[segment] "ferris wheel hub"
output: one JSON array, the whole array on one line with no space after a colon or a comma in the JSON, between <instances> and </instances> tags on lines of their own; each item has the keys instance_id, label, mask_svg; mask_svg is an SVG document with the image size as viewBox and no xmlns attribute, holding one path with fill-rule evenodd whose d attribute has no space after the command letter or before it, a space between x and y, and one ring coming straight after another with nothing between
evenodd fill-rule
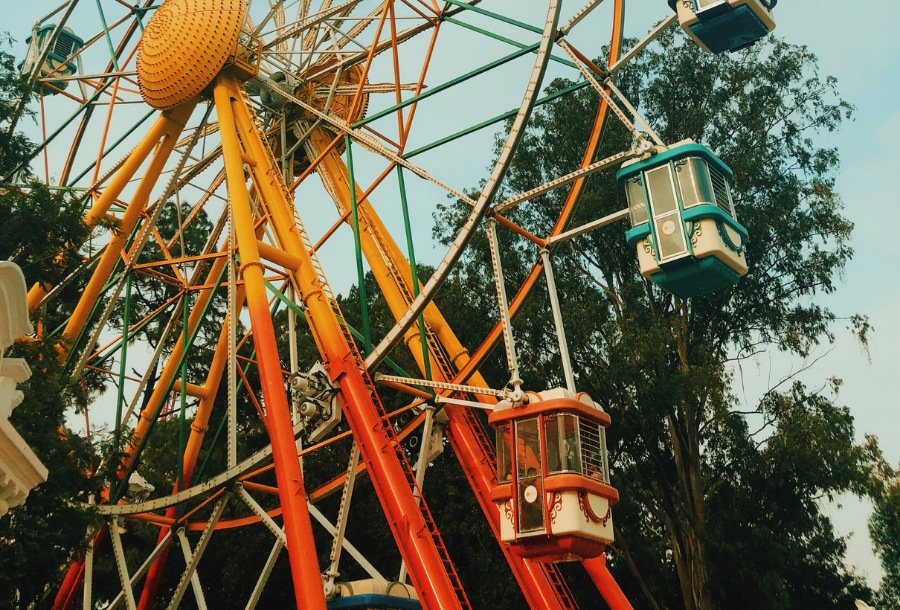
<instances>
[{"instance_id":1,"label":"ferris wheel hub","mask_svg":"<svg viewBox=\"0 0 900 610\"><path fill-rule=\"evenodd\" d=\"M166 0L153 15L141 38L137 61L138 79L142 96L149 105L159 110L167 110L178 106L199 95L215 78L235 53L244 19L244 0Z\"/></svg>"}]
</instances>

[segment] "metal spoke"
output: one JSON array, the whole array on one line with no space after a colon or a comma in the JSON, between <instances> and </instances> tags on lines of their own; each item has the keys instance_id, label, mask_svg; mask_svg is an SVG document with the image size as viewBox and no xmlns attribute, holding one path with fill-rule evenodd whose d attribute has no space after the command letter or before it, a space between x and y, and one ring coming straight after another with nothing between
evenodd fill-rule
<instances>
[{"instance_id":1,"label":"metal spoke","mask_svg":"<svg viewBox=\"0 0 900 610\"><path fill-rule=\"evenodd\" d=\"M440 395L436 395L434 400L436 405L448 404L476 408L484 410L493 411L495 407L495 405L460 399Z\"/></svg>"},{"instance_id":2,"label":"metal spoke","mask_svg":"<svg viewBox=\"0 0 900 610\"><path fill-rule=\"evenodd\" d=\"M109 72L85 75L83 74L79 74L68 76L55 75L51 77L43 78L38 79L41 82L64 82L84 80L95 80L104 78L130 76L137 76L137 71L118 71L116 72Z\"/></svg>"},{"instance_id":3,"label":"metal spoke","mask_svg":"<svg viewBox=\"0 0 900 610\"><path fill-rule=\"evenodd\" d=\"M678 21L677 14L673 13L660 22L647 36L632 47L607 70L614 75L620 68L628 63L642 50L653 41L667 28Z\"/></svg>"},{"instance_id":4,"label":"metal spoke","mask_svg":"<svg viewBox=\"0 0 900 610\"><path fill-rule=\"evenodd\" d=\"M604 0L591 0L571 17L567 23L560 29L560 33L564 35L566 34L583 19L594 9L601 4Z\"/></svg>"},{"instance_id":5,"label":"metal spoke","mask_svg":"<svg viewBox=\"0 0 900 610\"><path fill-rule=\"evenodd\" d=\"M342 541L342 546L355 561L368 573L371 578L378 580L387 580L362 554L362 553L345 538ZM311 516L319 522L326 531L333 536L336 534L337 530L320 511L312 503L308 503L308 509Z\"/></svg>"},{"instance_id":6,"label":"metal spoke","mask_svg":"<svg viewBox=\"0 0 900 610\"><path fill-rule=\"evenodd\" d=\"M94 543L93 535L85 554L84 573L83 604L83 610L93 610L92 597L93 573Z\"/></svg>"},{"instance_id":7,"label":"metal spoke","mask_svg":"<svg viewBox=\"0 0 900 610\"><path fill-rule=\"evenodd\" d=\"M170 529L161 541L157 545L141 566L130 579L130 586L133 587L142 576L148 571L150 566L169 545L171 541L172 533ZM115 610L124 599L125 595L124 590L108 606L107 610Z\"/></svg>"},{"instance_id":8,"label":"metal spoke","mask_svg":"<svg viewBox=\"0 0 900 610\"><path fill-rule=\"evenodd\" d=\"M239 483L236 487L241 498L244 502L262 522L276 537L283 545L287 546L287 540L283 529L274 522L274 521L256 501Z\"/></svg>"},{"instance_id":9,"label":"metal spoke","mask_svg":"<svg viewBox=\"0 0 900 610\"><path fill-rule=\"evenodd\" d=\"M511 376L509 384L517 391L522 382L519 376L517 358L513 333L509 311L508 302L496 231L496 221L490 217L487 222L487 226L494 280L496 288L504 341L507 357L508 366Z\"/></svg>"},{"instance_id":10,"label":"metal spoke","mask_svg":"<svg viewBox=\"0 0 900 610\"><path fill-rule=\"evenodd\" d=\"M217 523L229 499L227 496L218 502L208 523L202 534L200 539L177 586L171 602L168 606L168 610L176 610L179 605L189 583L206 548Z\"/></svg>"},{"instance_id":11,"label":"metal spoke","mask_svg":"<svg viewBox=\"0 0 900 610\"><path fill-rule=\"evenodd\" d=\"M498 390L482 387L455 384L430 380L420 379L387 375L377 373L374 378L376 382L393 383L411 385L415 385L449 391L500 397L504 396L505 390Z\"/></svg>"},{"instance_id":12,"label":"metal spoke","mask_svg":"<svg viewBox=\"0 0 900 610\"><path fill-rule=\"evenodd\" d=\"M280 538L278 539L273 546L255 586L245 610L254 610L257 604L269 577L273 569L279 555L284 546Z\"/></svg>"},{"instance_id":13,"label":"metal spoke","mask_svg":"<svg viewBox=\"0 0 900 610\"><path fill-rule=\"evenodd\" d=\"M635 119L650 136L657 145L664 146L665 144L655 131L630 102L621 92L610 79L605 85L618 97L621 102L632 115Z\"/></svg>"},{"instance_id":14,"label":"metal spoke","mask_svg":"<svg viewBox=\"0 0 900 610\"><path fill-rule=\"evenodd\" d=\"M633 158L645 152L637 147L630 150L614 155L539 186L531 190L508 199L494 206L494 212L498 214L525 201L533 199L570 183L622 161Z\"/></svg>"},{"instance_id":15,"label":"metal spoke","mask_svg":"<svg viewBox=\"0 0 900 610\"><path fill-rule=\"evenodd\" d=\"M567 389L574 394L576 389L569 351L567 345L562 315L557 290L550 257L550 252L546 249L541 249L541 255L544 265L544 270L547 283L550 301L559 344L562 363Z\"/></svg>"},{"instance_id":16,"label":"metal spoke","mask_svg":"<svg viewBox=\"0 0 900 610\"><path fill-rule=\"evenodd\" d=\"M355 441L352 445L346 478L342 491L341 503L339 508L336 527L336 531L334 535L330 557L331 563L326 573L327 582L332 583L339 574L339 566L349 512L349 508L352 496L357 473L360 455L358 446Z\"/></svg>"},{"instance_id":17,"label":"metal spoke","mask_svg":"<svg viewBox=\"0 0 900 610\"><path fill-rule=\"evenodd\" d=\"M191 577L191 583L194 593L196 602L199 610L206 610L207 606L200 582L198 573L195 569ZM193 553L184 530L184 528L178 528L177 533L186 563L190 563Z\"/></svg>"},{"instance_id":18,"label":"metal spoke","mask_svg":"<svg viewBox=\"0 0 900 610\"><path fill-rule=\"evenodd\" d=\"M274 47L279 43L293 38L298 34L310 28L328 20L332 16L337 14L360 3L363 0L347 0L346 2L322 11L312 16L305 19L299 23L288 26L286 30L264 45L263 50L268 50Z\"/></svg>"},{"instance_id":19,"label":"metal spoke","mask_svg":"<svg viewBox=\"0 0 900 610\"><path fill-rule=\"evenodd\" d=\"M623 220L628 217L629 210L625 209L612 214L592 222L586 224L561 234L548 238L547 242L549 247L577 236Z\"/></svg>"},{"instance_id":20,"label":"metal spoke","mask_svg":"<svg viewBox=\"0 0 900 610\"><path fill-rule=\"evenodd\" d=\"M230 470L237 465L237 398L236 394L237 358L236 333L237 318L239 314L236 299L236 276L235 247L236 241L233 211L230 196L226 205L228 217L228 240L226 245L228 252L227 270L228 276L227 309L228 349L227 400L227 466Z\"/></svg>"},{"instance_id":21,"label":"metal spoke","mask_svg":"<svg viewBox=\"0 0 900 610\"><path fill-rule=\"evenodd\" d=\"M417 504L421 499L420 495L424 484L424 477L430 449L433 424L434 408L430 406L426 406L426 415L425 422L423 426L422 439L420 446L419 459L416 465L416 478L417 490L416 496ZM405 561L401 561L401 564L398 581L405 584L407 577L407 567Z\"/></svg>"},{"instance_id":22,"label":"metal spoke","mask_svg":"<svg viewBox=\"0 0 900 610\"><path fill-rule=\"evenodd\" d=\"M623 124L632 134L639 144L643 141L644 137L634 126L624 113L596 79L592 71L585 66L581 59L573 50L565 39L558 44L565 50L572 60L578 67L582 74L591 84L601 97L606 101L610 108Z\"/></svg>"},{"instance_id":23,"label":"metal spoke","mask_svg":"<svg viewBox=\"0 0 900 610\"><path fill-rule=\"evenodd\" d=\"M136 610L134 595L130 578L129 578L120 536L118 520L119 516L113 516L110 521L109 528L112 538L114 554L117 570L124 594L128 610Z\"/></svg>"}]
</instances>

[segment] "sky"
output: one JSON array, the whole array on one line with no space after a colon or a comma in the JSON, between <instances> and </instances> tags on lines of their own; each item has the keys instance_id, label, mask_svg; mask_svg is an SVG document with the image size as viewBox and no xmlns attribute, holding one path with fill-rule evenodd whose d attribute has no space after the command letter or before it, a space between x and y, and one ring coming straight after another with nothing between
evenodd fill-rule
<instances>
[{"instance_id":1,"label":"sky","mask_svg":"<svg viewBox=\"0 0 900 610\"><path fill-rule=\"evenodd\" d=\"M844 198L846 216L855 224L852 244L856 251L835 294L816 298L843 319L857 313L867 315L875 328L868 356L840 321L834 326L835 344L823 346L813 359L819 358L800 378L814 388L836 375L845 381L837 403L848 406L855 419L859 441L867 434L876 434L888 461L900 464L900 418L897 414L897 391L887 381L895 375L900 342L900 288L890 273L896 255L884 228L897 208L897 195L900 191L900 151L895 144L900 138L897 74L900 63L900 40L895 29L900 20L900 2L886 0L849 3L844 0L785 0L776 6L777 35L792 43L805 45L818 56L820 74L837 77L840 94L857 108L853 117L839 132L819 137L819 145L838 147L842 159L836 187ZM411 148L474 122L472 116L492 116L490 109L516 107L533 60L526 57L487 79L475 79L461 88L463 106L449 106L441 102L422 104L416 121L430 128L412 133ZM425 168L436 168L438 178L459 189L476 185L492 158L493 129L486 129L437 153L427 153L418 158ZM883 573L873 553L865 525L872 510L868 502L844 496L825 506L840 535L849 536L848 563L875 586ZM452 49L439 48L427 82L439 83L459 74L458 65L478 65L511 49L467 32L459 34ZM410 200L429 200L431 204L412 207L417 252L421 261L435 264L445 252L431 240L431 213L436 202L445 201L443 194L427 182L409 180ZM757 362L736 372L745 402L751 406L773 379L779 379L805 364L775 352L760 354ZM5 10L0 31L6 30L19 40L11 49L20 58L24 52L24 42L33 22L58 5L57 0L37 0L16 5L16 11ZM642 37L651 25L669 13L665 0L627 0L626 36ZM485 0L481 5L534 24L541 24L546 5L536 0ZM595 23L602 44L608 40L609 7L602 7L578 29L574 44L581 48L600 47L590 36ZM342 242L336 242L321 252L334 288L342 291L355 279L355 271L345 265L328 270L328 258L347 246L347 231ZM387 186L375 204L395 235L400 235L397 210L378 207L396 205L395 188ZM333 215L302 212L311 235L320 235L334 220ZM383 168L362 152L357 160L361 183L374 178ZM96 14L82 14L72 21L73 26L96 32ZM297 199L321 197L320 187L302 187ZM40 139L39 127L27 120L21 126L36 140ZM566 0L563 13L570 16L584 1ZM402 76L412 83L417 75L411 68ZM114 122L113 131L125 128L129 121ZM553 63L548 78L563 73ZM387 102L373 99L371 108L383 107ZM500 33L516 32L515 28L498 27ZM48 105L57 104L63 112L62 100L48 100ZM51 174L59 159L51 157Z\"/></svg>"}]
</instances>

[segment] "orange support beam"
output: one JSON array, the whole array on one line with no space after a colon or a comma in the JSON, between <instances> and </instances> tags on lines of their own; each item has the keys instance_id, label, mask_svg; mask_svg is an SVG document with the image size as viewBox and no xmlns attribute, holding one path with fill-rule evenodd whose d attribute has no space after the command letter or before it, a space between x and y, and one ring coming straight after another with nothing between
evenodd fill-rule
<instances>
[{"instance_id":1,"label":"orange support beam","mask_svg":"<svg viewBox=\"0 0 900 610\"><path fill-rule=\"evenodd\" d=\"M490 497L490 491L495 484L494 455L486 451L484 442L479 440L478 422L471 421L464 408L450 405L444 407L448 417L447 435L478 501L531 608L537 610L572 607L568 600L560 599L565 594L555 585L548 572L556 568L531 563L511 553L507 545L499 541L500 516ZM412 286L412 278L409 263L362 192L357 187L361 247L395 319L399 319L406 311ZM350 212L350 200L348 170L339 154L328 149L329 137L320 130L315 130L310 139L322 157L319 167L333 186L339 213ZM468 354L434 303L430 303L425 310L426 324L449 354L452 367L461 368L468 360ZM413 326L405 333L404 340L420 370L424 374L424 358L418 327ZM444 372L440 363L431 355L431 369L435 380L450 382L453 371ZM476 371L471 378L472 386L489 387L481 375ZM478 400L490 404L497 402L489 396L477 396ZM400 275L400 280L390 271L389 262Z\"/></svg>"},{"instance_id":2,"label":"orange support beam","mask_svg":"<svg viewBox=\"0 0 900 610\"><path fill-rule=\"evenodd\" d=\"M131 458L140 444L141 440L147 432L156 412L157 407L166 399L170 385L174 385L174 381L178 374L184 345L184 330L174 345L170 356L162 370L146 407L141 411L138 423L125 449L125 455L123 459L122 472L130 465ZM187 331L189 336L194 333L200 322L201 315L207 304L214 294L216 286L214 283L220 275L227 261L226 258L216 258L212 264L207 279L208 288L201 291L189 315Z\"/></svg>"},{"instance_id":3,"label":"orange support beam","mask_svg":"<svg viewBox=\"0 0 900 610\"><path fill-rule=\"evenodd\" d=\"M267 407L268 428L271 440L292 574L298 607L313 610L325 610L325 599L299 462L271 316L269 310L262 268L242 160L244 154L235 124L234 107L243 108L241 91L234 81L220 76L213 91L219 121L228 189L230 196L237 244L241 252L241 269L256 350L263 396ZM258 162L266 160L250 153Z\"/></svg>"},{"instance_id":4,"label":"orange support beam","mask_svg":"<svg viewBox=\"0 0 900 610\"><path fill-rule=\"evenodd\" d=\"M156 157L163 156L162 163L166 160L192 111L195 104L188 104L186 107L163 113L133 151L120 169L86 215L84 221L90 226L94 226L100 217L104 217L137 171L161 140L166 137L166 151L157 150ZM37 309L47 290L36 284L30 290L28 296L28 309ZM145 179L151 189L158 176L150 176L149 168ZM129 232L124 230L125 218L122 218L123 229L126 239ZM131 201L139 199L137 192ZM144 210L142 208L132 214L139 214ZM119 258L117 253L113 259ZM103 282L107 279L104 275Z\"/></svg>"},{"instance_id":5,"label":"orange support beam","mask_svg":"<svg viewBox=\"0 0 900 610\"><path fill-rule=\"evenodd\" d=\"M633 610L632 606L610 573L606 565L606 555L602 555L593 559L583 561L584 566L606 602L611 610Z\"/></svg>"},{"instance_id":6,"label":"orange support beam","mask_svg":"<svg viewBox=\"0 0 900 610\"><path fill-rule=\"evenodd\" d=\"M83 328L107 281L128 239L138 220L145 210L150 194L165 164L194 108L195 103L189 103L163 114L155 127L144 139L138 148L142 149L158 144L150 164L120 222L119 230L114 232L95 270L62 334L64 340L75 341ZM88 214L86 220L91 224L94 212L105 214L104 206L110 206L115 197L111 196L105 199L101 198ZM61 355L63 361L68 353L68 348L64 346ZM114 180L118 186L120 176L126 172L119 172ZM104 193L104 197L112 191L108 188Z\"/></svg>"},{"instance_id":7,"label":"orange support beam","mask_svg":"<svg viewBox=\"0 0 900 610\"><path fill-rule=\"evenodd\" d=\"M322 281L307 248L299 235L305 231L294 218L286 194L287 187L279 182L281 177L267 148L260 138L252 117L245 104L242 88L235 83L220 78L216 88L217 107L223 105L227 95L232 99L240 135L248 153L261 163L250 171L270 215L279 245L289 253L302 259L300 270L292 274L308 310L308 316L331 378L339 384L347 421L352 430L401 554L409 567L409 572L424 606L432 610L459 608L468 604L452 565L438 546L442 544L424 502L420 505L413 493L414 477L408 464L402 464L396 438L382 418L370 392L370 387L332 306L323 289ZM285 486L279 482L279 493L284 494Z\"/></svg>"}]
</instances>

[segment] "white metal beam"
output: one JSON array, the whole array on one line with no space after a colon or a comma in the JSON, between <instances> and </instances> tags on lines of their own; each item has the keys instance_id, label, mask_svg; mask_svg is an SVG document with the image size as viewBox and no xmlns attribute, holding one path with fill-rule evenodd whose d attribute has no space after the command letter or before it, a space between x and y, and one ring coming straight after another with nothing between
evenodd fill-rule
<instances>
[{"instance_id":1,"label":"white metal beam","mask_svg":"<svg viewBox=\"0 0 900 610\"><path fill-rule=\"evenodd\" d=\"M172 599L168 606L168 610L177 610L189 583L206 548L217 523L230 497L226 496L218 502L208 523L201 536L201 537L179 582Z\"/></svg>"},{"instance_id":2,"label":"white metal beam","mask_svg":"<svg viewBox=\"0 0 900 610\"><path fill-rule=\"evenodd\" d=\"M119 531L119 516L113 516L110 522L109 528L112 540L115 559L118 573L125 597L128 610L136 610L135 600L130 578L128 573Z\"/></svg>"},{"instance_id":3,"label":"white metal beam","mask_svg":"<svg viewBox=\"0 0 900 610\"><path fill-rule=\"evenodd\" d=\"M191 577L191 582L197 604L199 610L207 610L207 606L200 582L198 573L195 569ZM186 563L190 563L193 553L186 535L184 528L179 528L177 533Z\"/></svg>"}]
</instances>

